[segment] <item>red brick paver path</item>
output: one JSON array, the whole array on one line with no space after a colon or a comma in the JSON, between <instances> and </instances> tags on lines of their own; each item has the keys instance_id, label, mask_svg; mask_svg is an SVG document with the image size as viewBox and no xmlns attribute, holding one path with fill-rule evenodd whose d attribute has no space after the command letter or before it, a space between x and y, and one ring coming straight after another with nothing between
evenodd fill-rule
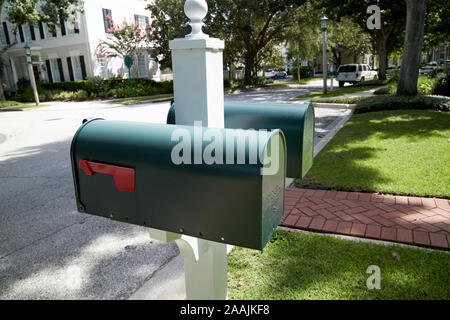
<instances>
[{"instance_id":1,"label":"red brick paver path","mask_svg":"<svg viewBox=\"0 0 450 320\"><path fill-rule=\"evenodd\" d=\"M280 226L321 232L348 235L436 248L450 250L450 205L449 200L439 199L372 194L352 192L345 192L288 188L286 190L285 215Z\"/></svg>"}]
</instances>

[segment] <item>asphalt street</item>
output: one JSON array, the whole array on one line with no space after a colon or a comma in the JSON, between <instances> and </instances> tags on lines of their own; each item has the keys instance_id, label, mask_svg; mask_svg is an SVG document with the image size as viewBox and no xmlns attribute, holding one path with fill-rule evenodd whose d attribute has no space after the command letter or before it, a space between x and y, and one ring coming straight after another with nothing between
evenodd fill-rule
<instances>
[{"instance_id":1,"label":"asphalt street","mask_svg":"<svg viewBox=\"0 0 450 320\"><path fill-rule=\"evenodd\" d=\"M76 211L69 153L71 139L84 118L98 117L108 119L160 123L164 123L169 107L168 102L124 106L104 101L73 103L54 103L48 106L20 111L0 112L0 299L127 299L152 278L154 274L179 254L176 244L164 244L151 240L147 229L82 214ZM226 95L226 101L271 102L288 102L289 98L318 88L306 88L265 90ZM336 122L349 114L350 110L332 109L316 109L316 144Z\"/></svg>"}]
</instances>

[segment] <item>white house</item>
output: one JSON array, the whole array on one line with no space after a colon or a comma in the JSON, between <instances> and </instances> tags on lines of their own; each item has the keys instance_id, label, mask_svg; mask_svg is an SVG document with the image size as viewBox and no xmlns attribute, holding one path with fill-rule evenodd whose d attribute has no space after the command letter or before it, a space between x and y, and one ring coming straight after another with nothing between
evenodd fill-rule
<instances>
[{"instance_id":1,"label":"white house","mask_svg":"<svg viewBox=\"0 0 450 320\"><path fill-rule=\"evenodd\" d=\"M27 43L31 48L33 61L42 61L44 64L33 66L36 79L52 82L73 81L82 80L89 76L100 76L105 78L120 77L127 77L128 72L122 60L118 58L109 59L97 56L97 48L99 41L106 38L109 22L106 16L111 15L115 23L121 24L124 20L130 23L137 22L144 26L150 23L150 12L145 9L150 1L144 0L84 0L84 14L78 13L76 23L72 24L67 21L61 21L61 26L57 28L56 34L51 34L44 23L34 28L24 24L19 28L18 37L19 44L12 48L2 57L4 68L2 77L8 91L14 91L15 85L20 78L29 78L24 47ZM149 78L159 80L160 73L158 65L145 53L134 64L132 71L135 77ZM0 27L0 36L1 44L5 45L13 41L12 25L3 18L3 23Z\"/></svg>"}]
</instances>

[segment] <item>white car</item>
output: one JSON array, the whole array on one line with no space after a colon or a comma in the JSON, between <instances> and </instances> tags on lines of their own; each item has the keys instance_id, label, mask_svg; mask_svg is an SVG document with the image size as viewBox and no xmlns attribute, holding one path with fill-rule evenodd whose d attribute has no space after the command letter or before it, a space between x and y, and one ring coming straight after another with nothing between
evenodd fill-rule
<instances>
[{"instance_id":1,"label":"white car","mask_svg":"<svg viewBox=\"0 0 450 320\"><path fill-rule=\"evenodd\" d=\"M346 82L352 83L352 84L369 80L378 80L378 72L373 70L369 65L365 64L347 64L345 65L341 65L338 69L338 74L336 79L339 83L339 87L343 87Z\"/></svg>"},{"instance_id":2,"label":"white car","mask_svg":"<svg viewBox=\"0 0 450 320\"><path fill-rule=\"evenodd\" d=\"M279 70L274 73L276 73L275 78L275 79L282 78L286 79L287 78L287 74L286 71L282 70Z\"/></svg>"},{"instance_id":3,"label":"white car","mask_svg":"<svg viewBox=\"0 0 450 320\"><path fill-rule=\"evenodd\" d=\"M277 72L272 69L268 69L265 73L265 78L268 79L272 79L276 77L277 76Z\"/></svg>"},{"instance_id":4,"label":"white car","mask_svg":"<svg viewBox=\"0 0 450 320\"><path fill-rule=\"evenodd\" d=\"M420 73L420 75L426 75L433 71L433 70L438 68L438 63L436 62L431 62L429 63L428 63L424 66L421 67L419 71Z\"/></svg>"}]
</instances>

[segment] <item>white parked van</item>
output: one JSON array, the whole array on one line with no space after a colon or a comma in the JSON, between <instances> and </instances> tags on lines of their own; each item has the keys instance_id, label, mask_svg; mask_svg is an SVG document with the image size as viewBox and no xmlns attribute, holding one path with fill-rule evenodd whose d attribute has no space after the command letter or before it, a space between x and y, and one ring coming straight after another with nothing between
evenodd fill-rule
<instances>
[{"instance_id":1,"label":"white parked van","mask_svg":"<svg viewBox=\"0 0 450 320\"><path fill-rule=\"evenodd\" d=\"M345 65L341 65L338 70L338 74L336 79L339 83L339 87L343 87L346 82L352 83L352 84L360 82L367 80L374 80L378 79L378 73L372 70L370 66L366 64L347 64Z\"/></svg>"}]
</instances>

